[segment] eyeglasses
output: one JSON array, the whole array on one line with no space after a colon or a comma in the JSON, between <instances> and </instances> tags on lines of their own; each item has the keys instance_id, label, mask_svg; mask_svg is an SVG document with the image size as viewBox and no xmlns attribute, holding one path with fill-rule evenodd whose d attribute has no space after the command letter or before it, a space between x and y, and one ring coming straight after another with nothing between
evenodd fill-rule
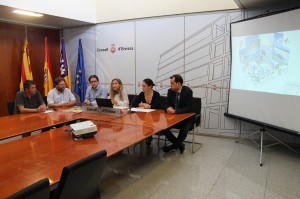
<instances>
[{"instance_id":1,"label":"eyeglasses","mask_svg":"<svg viewBox=\"0 0 300 199\"><path fill-rule=\"evenodd\" d=\"M94 80L96 81L90 81L90 83L94 83L99 81Z\"/></svg>"}]
</instances>

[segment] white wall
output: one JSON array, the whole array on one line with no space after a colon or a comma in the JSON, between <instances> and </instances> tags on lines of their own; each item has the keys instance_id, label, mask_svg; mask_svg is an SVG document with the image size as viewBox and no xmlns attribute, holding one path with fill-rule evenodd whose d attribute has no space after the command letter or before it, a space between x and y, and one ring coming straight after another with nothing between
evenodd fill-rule
<instances>
[{"instance_id":1,"label":"white wall","mask_svg":"<svg viewBox=\"0 0 300 199\"><path fill-rule=\"evenodd\" d=\"M123 0L87 0L83 1L65 0L0 0L0 5L12 7L37 12L77 20L93 23L100 23L114 21L133 19L158 16L162 16L180 14L211 11L237 9L238 7L233 0L211 0L207 1L193 0Z\"/></svg>"},{"instance_id":2,"label":"white wall","mask_svg":"<svg viewBox=\"0 0 300 199\"><path fill-rule=\"evenodd\" d=\"M237 9L238 7L233 0L211 0L207 1L195 0L98 0L96 2L97 6L97 10L96 23L100 23L105 22L141 18L157 16L161 16L179 14L198 12L211 11L220 10Z\"/></svg>"},{"instance_id":3,"label":"white wall","mask_svg":"<svg viewBox=\"0 0 300 199\"><path fill-rule=\"evenodd\" d=\"M66 0L13 0L0 0L0 4L3 5L16 8L21 9L52 15L67 18L88 22L95 23L96 19L96 11L95 7L96 3L96 0L86 0L82 1Z\"/></svg>"}]
</instances>

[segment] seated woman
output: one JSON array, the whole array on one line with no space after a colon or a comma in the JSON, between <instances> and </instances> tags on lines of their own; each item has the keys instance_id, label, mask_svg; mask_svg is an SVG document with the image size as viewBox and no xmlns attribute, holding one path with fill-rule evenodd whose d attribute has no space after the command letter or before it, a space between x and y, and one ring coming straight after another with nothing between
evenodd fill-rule
<instances>
[{"instance_id":1,"label":"seated woman","mask_svg":"<svg viewBox=\"0 0 300 199\"><path fill-rule=\"evenodd\" d=\"M155 86L155 85L151 79L147 78L148 79L144 79L142 83L142 89L143 91L135 98L133 103L133 107L137 107L150 109L160 109L160 94L156 91L153 90L153 86Z\"/></svg>"},{"instance_id":2,"label":"seated woman","mask_svg":"<svg viewBox=\"0 0 300 199\"><path fill-rule=\"evenodd\" d=\"M111 99L112 103L114 106L115 107L128 107L129 105L128 95L126 91L123 87L122 81L120 79L116 78L111 81L110 93L108 98Z\"/></svg>"},{"instance_id":3,"label":"seated woman","mask_svg":"<svg viewBox=\"0 0 300 199\"><path fill-rule=\"evenodd\" d=\"M134 100L132 104L133 104L133 107L137 107L149 109L160 109L160 94L156 91L153 90L153 86L155 86L155 85L151 79L147 78L148 79L144 79L142 83L142 90L143 90ZM151 145L152 137L153 136L151 136L146 139L146 143L148 147ZM150 118L144 118L144 121L149 121ZM152 117L151 120L153 120Z\"/></svg>"}]
</instances>

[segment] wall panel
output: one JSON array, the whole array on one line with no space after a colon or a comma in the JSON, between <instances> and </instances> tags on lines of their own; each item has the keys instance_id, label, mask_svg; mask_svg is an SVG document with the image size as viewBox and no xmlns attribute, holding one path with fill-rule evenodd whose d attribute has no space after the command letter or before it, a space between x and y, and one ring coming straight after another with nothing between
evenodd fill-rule
<instances>
[{"instance_id":1,"label":"wall panel","mask_svg":"<svg viewBox=\"0 0 300 199\"><path fill-rule=\"evenodd\" d=\"M8 115L6 104L9 101L14 101L16 93L19 91L19 86L21 73L22 55L24 41L27 31L27 36L29 45L31 66L33 73L33 77L37 84L37 88L43 96L43 78L44 56L44 40L47 35L48 39L48 46L54 77L59 75L60 43L60 31L58 30L35 27L25 27L25 25L13 24L0 22L0 77L2 84L0 87L0 116Z\"/></svg>"}]
</instances>

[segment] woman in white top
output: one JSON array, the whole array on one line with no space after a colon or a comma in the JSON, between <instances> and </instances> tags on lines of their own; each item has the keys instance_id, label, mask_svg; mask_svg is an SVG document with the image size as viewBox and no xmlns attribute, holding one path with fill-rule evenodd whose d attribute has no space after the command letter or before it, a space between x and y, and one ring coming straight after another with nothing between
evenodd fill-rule
<instances>
[{"instance_id":1,"label":"woman in white top","mask_svg":"<svg viewBox=\"0 0 300 199\"><path fill-rule=\"evenodd\" d=\"M110 93L108 98L111 99L111 100L114 105L114 106L123 107L127 107L129 106L129 102L128 95L125 89L124 88L121 80L117 78L116 78L111 81Z\"/></svg>"}]
</instances>

